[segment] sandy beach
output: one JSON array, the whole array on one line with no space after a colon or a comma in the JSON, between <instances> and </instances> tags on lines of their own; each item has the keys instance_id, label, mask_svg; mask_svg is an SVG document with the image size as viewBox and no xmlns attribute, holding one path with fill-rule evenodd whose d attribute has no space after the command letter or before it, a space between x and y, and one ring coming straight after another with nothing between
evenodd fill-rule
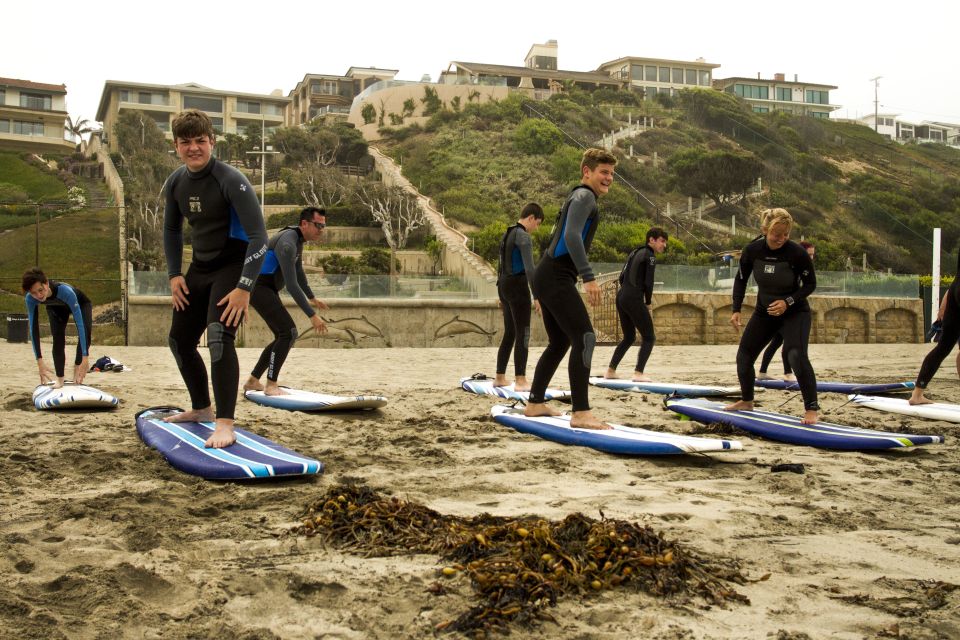
<instances>
[{"instance_id":1,"label":"sandy beach","mask_svg":"<svg viewBox=\"0 0 960 640\"><path fill-rule=\"evenodd\" d=\"M857 426L946 435L946 444L880 453L826 451L737 435L745 450L706 455L636 458L555 444L499 426L488 416L495 399L464 393L457 379L476 372L494 373L495 349L293 349L280 381L290 386L339 395L378 393L391 399L381 411L339 414L291 413L238 401L237 424L325 463L323 476L288 481L229 483L207 481L178 472L139 440L133 414L149 406L190 403L172 357L167 348L98 347L95 334L91 360L106 354L133 368L125 373L90 373L85 382L121 397L121 408L103 413L59 413L34 410L30 395L38 380L29 345L0 343L7 381L0 424L0 504L0 638L394 639L434 636L434 627L474 605L472 590L464 577L438 578L439 557L425 554L370 559L326 547L316 539L289 534L305 508L336 483L356 478L376 489L454 515L533 516L559 520L575 512L647 524L697 551L737 560L751 579L770 573L770 579L736 587L751 604L679 603L620 588L562 600L548 612L557 621L513 631L516 638L960 638L960 590L935 583L960 584L960 425L898 416L846 404L846 396L822 393L823 419ZM929 345L819 345L809 349L819 379L862 382L913 380ZM735 385L734 345L656 348L647 369L657 380ZM659 397L590 388L596 414L622 424L688 434L701 429L663 409ZM960 386L952 355L931 384L929 398L960 403ZM799 394L769 391L757 396L764 408L799 414ZM602 374L613 347L601 347L594 356L594 373ZM241 373L249 372L260 350L240 349ZM806 473L772 473L772 464L801 463ZM439 578L450 593L437 596L426 589ZM567 388L565 362L552 386ZM541 350L533 349L529 375Z\"/></svg>"}]
</instances>

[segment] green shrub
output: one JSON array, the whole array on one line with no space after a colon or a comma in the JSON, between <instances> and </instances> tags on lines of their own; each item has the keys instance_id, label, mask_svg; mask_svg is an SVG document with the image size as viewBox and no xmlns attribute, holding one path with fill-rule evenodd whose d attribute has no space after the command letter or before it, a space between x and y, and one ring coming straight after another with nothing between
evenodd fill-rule
<instances>
[{"instance_id":1,"label":"green shrub","mask_svg":"<svg viewBox=\"0 0 960 640\"><path fill-rule=\"evenodd\" d=\"M548 121L536 118L527 118L515 130L513 136L513 142L516 149L524 153L532 155L545 155L550 154L563 143L564 135L557 127Z\"/></svg>"}]
</instances>

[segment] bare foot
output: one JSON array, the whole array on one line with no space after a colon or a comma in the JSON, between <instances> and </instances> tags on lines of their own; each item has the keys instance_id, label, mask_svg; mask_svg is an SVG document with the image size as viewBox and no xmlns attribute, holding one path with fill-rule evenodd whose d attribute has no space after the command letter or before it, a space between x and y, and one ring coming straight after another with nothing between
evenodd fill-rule
<instances>
[{"instance_id":1,"label":"bare foot","mask_svg":"<svg viewBox=\"0 0 960 640\"><path fill-rule=\"evenodd\" d=\"M642 372L637 372L635 371L631 381L640 382L652 382L653 380Z\"/></svg>"},{"instance_id":2,"label":"bare foot","mask_svg":"<svg viewBox=\"0 0 960 640\"><path fill-rule=\"evenodd\" d=\"M724 411L749 411L753 410L754 406L753 401L739 400L728 405L724 407Z\"/></svg>"},{"instance_id":3,"label":"bare foot","mask_svg":"<svg viewBox=\"0 0 960 640\"><path fill-rule=\"evenodd\" d=\"M800 419L801 424L812 425L817 423L819 418L818 410L806 410L803 417Z\"/></svg>"},{"instance_id":4,"label":"bare foot","mask_svg":"<svg viewBox=\"0 0 960 640\"><path fill-rule=\"evenodd\" d=\"M618 379L618 376L615 369L609 368L608 368L606 374L605 372L604 378L609 379Z\"/></svg>"},{"instance_id":5,"label":"bare foot","mask_svg":"<svg viewBox=\"0 0 960 640\"><path fill-rule=\"evenodd\" d=\"M65 382L63 378L58 378L53 384L52 388L57 389L63 388Z\"/></svg>"},{"instance_id":6,"label":"bare foot","mask_svg":"<svg viewBox=\"0 0 960 640\"><path fill-rule=\"evenodd\" d=\"M498 387L504 387L509 386L509 382L504 374L497 374L494 379L493 386Z\"/></svg>"},{"instance_id":7,"label":"bare foot","mask_svg":"<svg viewBox=\"0 0 960 640\"><path fill-rule=\"evenodd\" d=\"M264 390L265 395L271 396L275 396L288 395L288 392L277 384L276 382L271 382L269 380Z\"/></svg>"},{"instance_id":8,"label":"bare foot","mask_svg":"<svg viewBox=\"0 0 960 640\"><path fill-rule=\"evenodd\" d=\"M773 376L769 375L766 371L761 371L756 374L756 379L761 380L770 380L774 379Z\"/></svg>"},{"instance_id":9,"label":"bare foot","mask_svg":"<svg viewBox=\"0 0 960 640\"><path fill-rule=\"evenodd\" d=\"M792 374L784 374L783 379L784 381L793 383L797 382L797 379L795 375L791 373Z\"/></svg>"},{"instance_id":10,"label":"bare foot","mask_svg":"<svg viewBox=\"0 0 960 640\"><path fill-rule=\"evenodd\" d=\"M926 398L923 394L923 389L915 389L915 390L908 401L908 404L912 405L933 404L932 400Z\"/></svg>"},{"instance_id":11,"label":"bare foot","mask_svg":"<svg viewBox=\"0 0 960 640\"><path fill-rule=\"evenodd\" d=\"M525 376L517 376L514 383L514 390L518 392L525 392L530 391L531 385L527 380Z\"/></svg>"},{"instance_id":12,"label":"bare foot","mask_svg":"<svg viewBox=\"0 0 960 640\"><path fill-rule=\"evenodd\" d=\"M249 376L247 380L244 382L243 387L244 391L263 391L264 387L261 383L259 379Z\"/></svg>"},{"instance_id":13,"label":"bare foot","mask_svg":"<svg viewBox=\"0 0 960 640\"><path fill-rule=\"evenodd\" d=\"M572 428L596 430L609 430L613 428L610 425L600 420L594 416L590 410L584 411L574 411L571 417L570 424Z\"/></svg>"},{"instance_id":14,"label":"bare foot","mask_svg":"<svg viewBox=\"0 0 960 640\"><path fill-rule=\"evenodd\" d=\"M232 444L237 440L234 431L233 420L220 419L216 422L216 426L213 434L209 437L205 443L205 447L210 448L223 448Z\"/></svg>"},{"instance_id":15,"label":"bare foot","mask_svg":"<svg viewBox=\"0 0 960 640\"><path fill-rule=\"evenodd\" d=\"M525 405L524 416L528 417L559 416L562 414L545 403L529 403Z\"/></svg>"},{"instance_id":16,"label":"bare foot","mask_svg":"<svg viewBox=\"0 0 960 640\"><path fill-rule=\"evenodd\" d=\"M166 422L210 422L214 421L214 416L211 406L203 409L193 409L182 412L166 418Z\"/></svg>"}]
</instances>

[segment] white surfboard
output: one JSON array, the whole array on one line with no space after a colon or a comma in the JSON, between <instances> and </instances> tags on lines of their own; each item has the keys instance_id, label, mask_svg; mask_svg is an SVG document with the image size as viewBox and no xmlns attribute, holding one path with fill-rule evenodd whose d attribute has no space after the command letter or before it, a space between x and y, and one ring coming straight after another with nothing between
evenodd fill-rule
<instances>
[{"instance_id":1,"label":"white surfboard","mask_svg":"<svg viewBox=\"0 0 960 640\"><path fill-rule=\"evenodd\" d=\"M859 405L883 411L916 417L960 423L960 405L945 403L936 403L917 405L910 405L907 399L861 395L854 394L847 396L851 401Z\"/></svg>"},{"instance_id":2,"label":"white surfboard","mask_svg":"<svg viewBox=\"0 0 960 640\"><path fill-rule=\"evenodd\" d=\"M520 400L526 403L529 399L529 391L516 391L514 383L504 386L495 386L491 378L464 377L460 379L461 389L479 395L487 395L512 400ZM545 392L545 400L569 400L571 396L571 391L548 388Z\"/></svg>"},{"instance_id":3,"label":"white surfboard","mask_svg":"<svg viewBox=\"0 0 960 640\"><path fill-rule=\"evenodd\" d=\"M607 389L622 391L682 396L686 397L711 396L734 396L740 394L740 387L727 387L707 385L687 384L657 381L643 382L626 379L611 379L600 377L591 377L589 380L590 384Z\"/></svg>"},{"instance_id":4,"label":"white surfboard","mask_svg":"<svg viewBox=\"0 0 960 640\"><path fill-rule=\"evenodd\" d=\"M57 410L103 408L116 408L119 404L119 399L110 394L89 386L70 382L66 382L63 387L54 388L52 383L43 384L36 387L32 396L36 408L40 410Z\"/></svg>"},{"instance_id":5,"label":"white surfboard","mask_svg":"<svg viewBox=\"0 0 960 640\"><path fill-rule=\"evenodd\" d=\"M244 395L247 399L264 406L295 411L315 412L321 411L360 410L372 410L386 405L388 401L386 397L376 395L338 396L317 393L285 387L281 387L286 393L282 395L268 395L261 391L246 391Z\"/></svg>"}]
</instances>

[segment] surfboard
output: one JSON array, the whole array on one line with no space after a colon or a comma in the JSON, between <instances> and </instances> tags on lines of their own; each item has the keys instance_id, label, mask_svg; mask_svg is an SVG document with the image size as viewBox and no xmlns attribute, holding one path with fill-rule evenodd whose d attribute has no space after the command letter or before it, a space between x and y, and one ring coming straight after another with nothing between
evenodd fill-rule
<instances>
[{"instance_id":1,"label":"surfboard","mask_svg":"<svg viewBox=\"0 0 960 640\"><path fill-rule=\"evenodd\" d=\"M496 404L490 411L495 421L518 431L563 444L589 447L603 452L630 455L666 455L737 450L742 449L741 442L734 440L692 437L646 430L611 423L612 430L595 430L571 428L569 415L554 417L524 417L522 409Z\"/></svg>"},{"instance_id":2,"label":"surfboard","mask_svg":"<svg viewBox=\"0 0 960 640\"><path fill-rule=\"evenodd\" d=\"M119 404L119 399L110 394L86 385L67 382L63 387L55 389L52 382L35 387L32 397L36 408L40 410L55 410L105 408L116 408Z\"/></svg>"},{"instance_id":3,"label":"surfboard","mask_svg":"<svg viewBox=\"0 0 960 640\"><path fill-rule=\"evenodd\" d=\"M866 383L825 382L817 380L817 392L832 392L848 394L862 394L893 393L909 391L914 388L914 382L900 382L871 384ZM759 380L755 380L755 386L764 388L794 391L799 391L800 387L797 382L792 382L776 379Z\"/></svg>"},{"instance_id":4,"label":"surfboard","mask_svg":"<svg viewBox=\"0 0 960 640\"><path fill-rule=\"evenodd\" d=\"M314 412L327 411L370 410L385 406L388 401L385 396L363 395L346 397L316 393L280 386L288 392L283 395L275 396L267 395L262 391L246 391L244 395L247 399L264 406L294 411Z\"/></svg>"},{"instance_id":5,"label":"surfboard","mask_svg":"<svg viewBox=\"0 0 960 640\"><path fill-rule=\"evenodd\" d=\"M704 423L717 422L730 425L769 439L787 443L842 450L875 450L908 447L917 445L943 443L943 435L919 435L871 430L826 422L820 422L814 425L802 425L798 417L758 410L748 411L723 411L724 404L703 399L666 399L666 406L673 411Z\"/></svg>"},{"instance_id":6,"label":"surfboard","mask_svg":"<svg viewBox=\"0 0 960 640\"><path fill-rule=\"evenodd\" d=\"M529 391L518 392L514 390L514 384L503 386L493 386L493 379L487 378L481 379L470 377L465 377L460 379L461 388L466 391L480 395L488 395L508 399L521 400L525 402L529 400ZM548 388L545 393L545 400L568 400L571 396L570 391L552 389Z\"/></svg>"},{"instance_id":7,"label":"surfboard","mask_svg":"<svg viewBox=\"0 0 960 640\"><path fill-rule=\"evenodd\" d=\"M257 479L320 474L323 470L323 463L306 457L267 439L239 428L235 429L237 442L223 449L205 448L204 443L214 430L214 422L190 422L176 423L166 422L164 418L181 410L169 407L155 407L139 412L136 416L136 430L144 443L160 452L170 465L183 472L208 479L229 480Z\"/></svg>"},{"instance_id":8,"label":"surfboard","mask_svg":"<svg viewBox=\"0 0 960 640\"><path fill-rule=\"evenodd\" d=\"M872 396L854 394L849 396L850 400L859 405L883 411L916 417L960 423L960 405L945 403L936 403L917 405L910 405L907 399Z\"/></svg>"},{"instance_id":9,"label":"surfboard","mask_svg":"<svg viewBox=\"0 0 960 640\"><path fill-rule=\"evenodd\" d=\"M609 379L601 377L592 377L588 380L592 385L612 390L682 396L686 397L709 396L723 396L740 395L740 387L728 387L661 382L639 382L626 379Z\"/></svg>"}]
</instances>

